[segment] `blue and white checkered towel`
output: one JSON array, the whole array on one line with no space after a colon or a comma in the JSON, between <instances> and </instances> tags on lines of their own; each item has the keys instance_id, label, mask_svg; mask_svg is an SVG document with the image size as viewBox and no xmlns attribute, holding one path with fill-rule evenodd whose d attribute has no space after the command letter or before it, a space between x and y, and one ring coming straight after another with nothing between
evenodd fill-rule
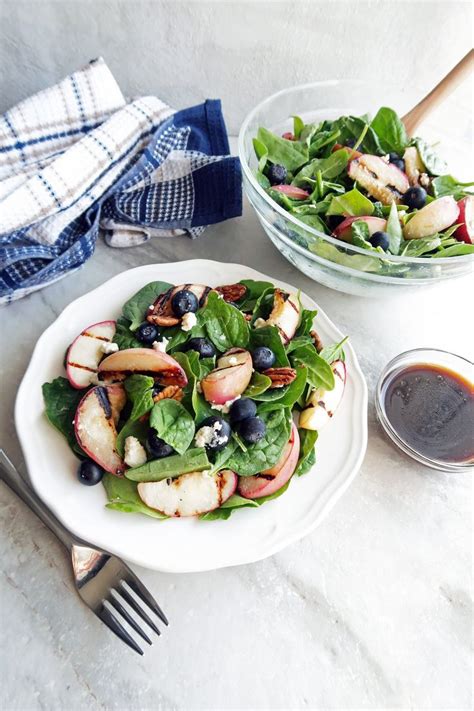
<instances>
[{"instance_id":1,"label":"blue and white checkered towel","mask_svg":"<svg viewBox=\"0 0 474 711\"><path fill-rule=\"evenodd\" d=\"M102 59L97 59L54 86L25 100L0 117L0 303L8 303L57 280L80 267L93 253L100 226L106 230L106 241L111 246L131 246L155 236L198 235L206 226L241 214L241 173L238 159L230 156L227 136L219 101L208 100L202 105L175 112L157 98L150 96L127 103L110 71Z\"/></svg>"}]
</instances>

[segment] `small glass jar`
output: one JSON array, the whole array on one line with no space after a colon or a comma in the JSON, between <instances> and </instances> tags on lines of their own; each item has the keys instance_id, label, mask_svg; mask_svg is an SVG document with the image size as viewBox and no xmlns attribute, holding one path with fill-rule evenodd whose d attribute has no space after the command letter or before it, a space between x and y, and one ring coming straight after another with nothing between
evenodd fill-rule
<instances>
[{"instance_id":1,"label":"small glass jar","mask_svg":"<svg viewBox=\"0 0 474 711\"><path fill-rule=\"evenodd\" d=\"M429 467L446 472L474 472L474 461L449 461L432 458L418 451L399 434L389 418L386 407L386 397L388 388L401 373L414 366L424 366L439 367L458 375L474 387L473 380L474 365L468 360L462 357L446 351L435 349L419 348L401 353L390 361L381 373L376 387L375 401L377 416L386 434L403 452L417 461ZM473 439L474 437L474 422L473 424Z\"/></svg>"}]
</instances>

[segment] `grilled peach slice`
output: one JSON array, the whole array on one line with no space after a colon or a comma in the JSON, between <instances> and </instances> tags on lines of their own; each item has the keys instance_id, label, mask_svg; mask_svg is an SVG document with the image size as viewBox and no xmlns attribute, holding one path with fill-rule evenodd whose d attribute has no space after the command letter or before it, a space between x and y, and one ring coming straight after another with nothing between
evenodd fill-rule
<instances>
[{"instance_id":1,"label":"grilled peach slice","mask_svg":"<svg viewBox=\"0 0 474 711\"><path fill-rule=\"evenodd\" d=\"M254 323L256 328L267 326L274 326L278 329L282 342L286 345L293 337L299 324L301 315L301 305L296 293L288 293L276 288L274 295L273 308L267 320L259 319Z\"/></svg>"},{"instance_id":2,"label":"grilled peach slice","mask_svg":"<svg viewBox=\"0 0 474 711\"><path fill-rule=\"evenodd\" d=\"M170 355L154 349L142 348L133 348L119 351L108 356L99 365L99 377L105 381L122 381L128 374L139 373L151 375L162 385L176 385L183 388L187 383L187 377L182 367Z\"/></svg>"},{"instance_id":3,"label":"grilled peach slice","mask_svg":"<svg viewBox=\"0 0 474 711\"><path fill-rule=\"evenodd\" d=\"M412 218L407 222L403 230L403 235L406 240L417 239L427 237L448 228L456 222L460 213L460 209L453 196L444 196L427 204L423 208L416 212Z\"/></svg>"},{"instance_id":4,"label":"grilled peach slice","mask_svg":"<svg viewBox=\"0 0 474 711\"><path fill-rule=\"evenodd\" d=\"M457 240L465 242L468 244L474 244L474 196L467 196L457 202L459 209L459 216L456 220L461 223L454 234L454 236Z\"/></svg>"},{"instance_id":5,"label":"grilled peach slice","mask_svg":"<svg viewBox=\"0 0 474 711\"><path fill-rule=\"evenodd\" d=\"M233 471L226 469L211 475L205 471L188 473L172 479L168 479L156 482L138 483L138 493L143 502L149 507L172 517L183 517L199 515L214 510L220 506L235 492L237 484L237 476Z\"/></svg>"},{"instance_id":6,"label":"grilled peach slice","mask_svg":"<svg viewBox=\"0 0 474 711\"><path fill-rule=\"evenodd\" d=\"M370 195L384 204L389 205L393 202L399 203L403 195L410 186L409 181L405 173L394 165L385 161L376 155L364 154L350 162L348 170L349 176L365 189Z\"/></svg>"},{"instance_id":7,"label":"grilled peach slice","mask_svg":"<svg viewBox=\"0 0 474 711\"><path fill-rule=\"evenodd\" d=\"M119 384L105 386L97 386L88 391L79 403L74 420L75 435L79 444L88 456L107 471L118 476L122 475L125 467L123 460L116 451L117 425L121 411L126 403L126 395L123 386Z\"/></svg>"},{"instance_id":8,"label":"grilled peach slice","mask_svg":"<svg viewBox=\"0 0 474 711\"><path fill-rule=\"evenodd\" d=\"M210 372L201 382L201 389L206 400L211 403L218 405L222 405L235 399L244 392L248 385L252 376L253 367L250 353L244 349L238 348L233 348L225 353L217 362L217 368Z\"/></svg>"},{"instance_id":9,"label":"grilled peach slice","mask_svg":"<svg viewBox=\"0 0 474 711\"><path fill-rule=\"evenodd\" d=\"M336 360L331 364L331 368L335 376L335 385L332 390L326 391L322 388L318 388L313 390L309 398L305 409L301 412L299 423L300 427L306 429L319 431L326 424L327 424L341 402L345 387L346 375L346 368L344 362L340 360Z\"/></svg>"},{"instance_id":10,"label":"grilled peach slice","mask_svg":"<svg viewBox=\"0 0 474 711\"><path fill-rule=\"evenodd\" d=\"M254 476L244 477L239 477L238 493L245 498L254 499L272 494L284 486L293 474L298 461L300 448L300 441L298 431L296 427L293 423L289 441L284 450L280 459L275 466Z\"/></svg>"},{"instance_id":11,"label":"grilled peach slice","mask_svg":"<svg viewBox=\"0 0 474 711\"><path fill-rule=\"evenodd\" d=\"M66 358L66 373L71 386L77 389L85 388L94 382L100 361L104 356L105 352L104 348L113 341L116 328L116 321L106 321L94 324L83 330L72 343L68 350Z\"/></svg>"}]
</instances>

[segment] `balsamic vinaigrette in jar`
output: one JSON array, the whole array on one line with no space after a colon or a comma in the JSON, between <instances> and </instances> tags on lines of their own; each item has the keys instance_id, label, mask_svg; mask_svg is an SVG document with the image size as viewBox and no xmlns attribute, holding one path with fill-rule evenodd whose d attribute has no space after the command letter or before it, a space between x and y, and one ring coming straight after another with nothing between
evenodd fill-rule
<instances>
[{"instance_id":1,"label":"balsamic vinaigrette in jar","mask_svg":"<svg viewBox=\"0 0 474 711\"><path fill-rule=\"evenodd\" d=\"M474 461L474 388L465 378L447 368L432 364L414 364L398 372L388 386L385 393L385 404L386 416L394 429L404 442L417 452L425 457L443 462L468 463Z\"/></svg>"}]
</instances>

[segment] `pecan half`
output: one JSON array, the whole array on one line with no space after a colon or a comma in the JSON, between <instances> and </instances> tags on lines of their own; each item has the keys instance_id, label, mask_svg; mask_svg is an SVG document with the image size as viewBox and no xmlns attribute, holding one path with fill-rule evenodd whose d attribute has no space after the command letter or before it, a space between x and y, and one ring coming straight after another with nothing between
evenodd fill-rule
<instances>
[{"instance_id":1,"label":"pecan half","mask_svg":"<svg viewBox=\"0 0 474 711\"><path fill-rule=\"evenodd\" d=\"M241 300L245 295L247 291L247 287L245 285L236 283L236 284L227 285L216 287L215 290L223 297L226 302L237 302Z\"/></svg>"},{"instance_id":2,"label":"pecan half","mask_svg":"<svg viewBox=\"0 0 474 711\"><path fill-rule=\"evenodd\" d=\"M295 380L296 376L296 372L293 368L287 367L282 367L280 368L269 368L264 370L262 374L270 378L272 382L270 386L270 389L283 387L289 384Z\"/></svg>"},{"instance_id":3,"label":"pecan half","mask_svg":"<svg viewBox=\"0 0 474 711\"><path fill-rule=\"evenodd\" d=\"M166 387L160 392L153 396L153 401L156 403L164 399L173 399L178 401L178 402L182 400L184 393L183 389L178 386L171 385Z\"/></svg>"},{"instance_id":4,"label":"pecan half","mask_svg":"<svg viewBox=\"0 0 474 711\"><path fill-rule=\"evenodd\" d=\"M323 344L320 338L318 333L314 330L312 330L309 335L312 337L314 345L318 353L323 349Z\"/></svg>"}]
</instances>

